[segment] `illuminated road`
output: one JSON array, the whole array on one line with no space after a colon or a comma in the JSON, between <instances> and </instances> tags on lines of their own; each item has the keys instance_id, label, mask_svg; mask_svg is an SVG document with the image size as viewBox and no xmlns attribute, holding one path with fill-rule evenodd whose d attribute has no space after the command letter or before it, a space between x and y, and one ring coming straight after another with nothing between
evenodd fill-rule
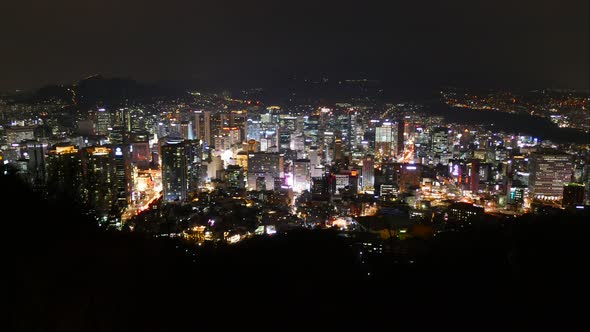
<instances>
[{"instance_id":1,"label":"illuminated road","mask_svg":"<svg viewBox=\"0 0 590 332\"><path fill-rule=\"evenodd\" d=\"M437 178L440 182L445 184L447 189L449 189L449 192L453 194L457 197L462 197L462 193L459 187L450 180L450 179L442 177L443 176L437 176Z\"/></svg>"},{"instance_id":2,"label":"illuminated road","mask_svg":"<svg viewBox=\"0 0 590 332\"><path fill-rule=\"evenodd\" d=\"M153 194L142 200L136 203L129 205L122 215L122 222L128 221L134 216L147 209L150 205L161 197L161 192L154 192Z\"/></svg>"},{"instance_id":3,"label":"illuminated road","mask_svg":"<svg viewBox=\"0 0 590 332\"><path fill-rule=\"evenodd\" d=\"M161 175L160 170L150 170L152 182L150 184L146 189L145 184L140 185L137 180L133 185L133 190L138 192L138 188L143 189L140 191L146 194L141 200L136 201L129 205L123 213L121 217L123 223L130 220L134 216L147 209L150 205L161 197L162 186Z\"/></svg>"}]
</instances>

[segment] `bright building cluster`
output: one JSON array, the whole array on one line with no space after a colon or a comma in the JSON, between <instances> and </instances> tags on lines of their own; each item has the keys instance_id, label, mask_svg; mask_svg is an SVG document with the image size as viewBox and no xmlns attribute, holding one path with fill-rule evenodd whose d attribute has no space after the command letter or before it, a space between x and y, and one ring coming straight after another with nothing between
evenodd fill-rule
<instances>
[{"instance_id":1,"label":"bright building cluster","mask_svg":"<svg viewBox=\"0 0 590 332\"><path fill-rule=\"evenodd\" d=\"M159 236L183 236L197 241L222 240L233 243L256 233L272 233L293 227L334 227L349 229L360 227L362 219L382 215L402 215L408 222L441 225L468 223L485 215L506 218L536 211L538 207L584 209L589 202L590 176L587 144L559 144L528 135L523 133L490 130L487 125L468 125L446 121L444 117L430 114L426 103L389 103L366 98L341 102L288 102L269 105L243 94L237 96L191 92L182 98L158 98L147 101L129 101L124 106L94 105L88 109L56 102L32 104L3 99L0 105L0 155L3 174L15 173L49 199L69 199L105 226L143 230ZM466 102L466 96L447 91L441 101L454 106L481 108L478 103L499 103L496 97Z\"/></svg>"}]
</instances>

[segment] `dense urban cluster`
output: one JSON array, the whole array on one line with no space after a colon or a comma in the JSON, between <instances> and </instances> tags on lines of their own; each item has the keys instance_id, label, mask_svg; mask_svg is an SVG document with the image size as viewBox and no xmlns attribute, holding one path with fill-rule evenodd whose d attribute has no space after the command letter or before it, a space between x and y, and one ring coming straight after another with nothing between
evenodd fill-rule
<instances>
[{"instance_id":1,"label":"dense urban cluster","mask_svg":"<svg viewBox=\"0 0 590 332\"><path fill-rule=\"evenodd\" d=\"M261 88L221 94L189 91L178 97L126 100L119 104L103 102L87 103L72 87L70 100L20 101L5 95L0 104L0 156L2 172L16 174L30 184L33 189L48 199L67 199L105 227L146 233L158 237L176 237L202 245L207 242L235 243L257 235L271 235L297 228L334 228L344 232L373 233L377 240L397 239L452 230L488 220L506 220L530 213L551 213L565 209L584 212L590 199L590 171L588 144L562 144L517 132L492 131L484 125L468 125L446 121L444 117L430 114L425 103L382 101L369 98L351 98L337 102L313 101L270 104L256 98ZM518 104L520 99L491 95L481 100L447 91L441 96L444 103L472 108L505 109L498 100L509 99L510 110L522 108L531 113L540 110L574 120L577 113L563 113L570 105L587 117L587 99L541 99L530 109ZM380 251L373 242L366 242L373 250ZM582 128L588 121L576 121Z\"/></svg>"}]
</instances>

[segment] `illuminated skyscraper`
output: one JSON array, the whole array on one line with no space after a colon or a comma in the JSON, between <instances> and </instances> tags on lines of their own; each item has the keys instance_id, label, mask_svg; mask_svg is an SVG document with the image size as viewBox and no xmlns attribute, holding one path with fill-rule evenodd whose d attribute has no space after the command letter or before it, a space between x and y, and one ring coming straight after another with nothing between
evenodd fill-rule
<instances>
[{"instance_id":1,"label":"illuminated skyscraper","mask_svg":"<svg viewBox=\"0 0 590 332\"><path fill-rule=\"evenodd\" d=\"M32 185L35 190L40 189L44 187L47 178L46 175L46 171L45 152L47 145L42 143L35 142L27 144L27 152L29 157L28 168Z\"/></svg>"},{"instance_id":2,"label":"illuminated skyscraper","mask_svg":"<svg viewBox=\"0 0 590 332\"><path fill-rule=\"evenodd\" d=\"M89 208L94 211L96 217L103 218L102 221L106 221L110 212L113 207L116 200L115 175L115 167L113 149L106 147L89 147L84 149L83 167L84 171L84 185L86 196L86 202Z\"/></svg>"},{"instance_id":3,"label":"illuminated skyscraper","mask_svg":"<svg viewBox=\"0 0 590 332\"><path fill-rule=\"evenodd\" d=\"M240 143L240 132L239 128L235 127L224 127L219 130L217 135L215 135L214 141L215 149L222 152L229 149L233 146Z\"/></svg>"},{"instance_id":4,"label":"illuminated skyscraper","mask_svg":"<svg viewBox=\"0 0 590 332\"><path fill-rule=\"evenodd\" d=\"M387 162L389 163L381 163L381 176L375 178L375 183L374 188L375 186L376 191L383 185L389 186L393 188L399 189L399 180L401 173L401 169L403 166L403 164L397 163Z\"/></svg>"},{"instance_id":5,"label":"illuminated skyscraper","mask_svg":"<svg viewBox=\"0 0 590 332\"><path fill-rule=\"evenodd\" d=\"M397 137L394 139L397 139L396 145L397 147L397 152L396 152L398 156L402 155L404 151L404 131L405 125L404 127L404 122L400 120L400 121L397 122L397 132L396 130Z\"/></svg>"},{"instance_id":6,"label":"illuminated skyscraper","mask_svg":"<svg viewBox=\"0 0 590 332\"><path fill-rule=\"evenodd\" d=\"M168 140L165 144L161 146L162 171L163 199L166 201L185 200L188 195L187 189L188 185L187 174L187 166L184 145L181 140Z\"/></svg>"},{"instance_id":7,"label":"illuminated skyscraper","mask_svg":"<svg viewBox=\"0 0 590 332\"><path fill-rule=\"evenodd\" d=\"M362 175L362 191L373 191L374 189L375 176L374 175L374 157L368 154L363 160L362 172L361 177Z\"/></svg>"},{"instance_id":8,"label":"illuminated skyscraper","mask_svg":"<svg viewBox=\"0 0 590 332\"><path fill-rule=\"evenodd\" d=\"M552 200L562 198L563 192L564 184L570 182L572 177L573 167L572 156L567 154L556 151L540 152L531 154L530 161L530 177L529 184L530 192L535 198Z\"/></svg>"},{"instance_id":9,"label":"illuminated skyscraper","mask_svg":"<svg viewBox=\"0 0 590 332\"><path fill-rule=\"evenodd\" d=\"M286 128L285 128L280 127L278 131L279 147L279 151L283 153L290 149L291 143L291 139L292 131Z\"/></svg>"},{"instance_id":10,"label":"illuminated skyscraper","mask_svg":"<svg viewBox=\"0 0 590 332\"><path fill-rule=\"evenodd\" d=\"M130 198L131 188L131 171L129 161L129 159L126 155L126 151L127 149L125 145L118 145L114 147L114 151L113 155L115 170L115 175L114 180L117 204L118 208L122 209L127 206L128 200Z\"/></svg>"},{"instance_id":11,"label":"illuminated skyscraper","mask_svg":"<svg viewBox=\"0 0 590 332\"><path fill-rule=\"evenodd\" d=\"M312 198L315 200L324 200L328 199L329 195L329 188L328 181L326 177L313 177L312 180L311 188Z\"/></svg>"},{"instance_id":12,"label":"illuminated skyscraper","mask_svg":"<svg viewBox=\"0 0 590 332\"><path fill-rule=\"evenodd\" d=\"M195 194L196 194L203 181L202 166L203 151L202 144L197 140L184 140L185 150L186 165L187 183L187 191L188 193L187 198L191 198Z\"/></svg>"},{"instance_id":13,"label":"illuminated skyscraper","mask_svg":"<svg viewBox=\"0 0 590 332\"><path fill-rule=\"evenodd\" d=\"M202 147L199 141L174 139L170 138L161 147L162 171L162 180L164 200L169 201L181 200L180 201L189 199L197 190L202 179L201 169Z\"/></svg>"},{"instance_id":14,"label":"illuminated skyscraper","mask_svg":"<svg viewBox=\"0 0 590 332\"><path fill-rule=\"evenodd\" d=\"M252 119L248 119L248 129L247 137L248 139L252 139L258 141L263 137L264 137L264 129L266 126L260 120Z\"/></svg>"},{"instance_id":15,"label":"illuminated skyscraper","mask_svg":"<svg viewBox=\"0 0 590 332\"><path fill-rule=\"evenodd\" d=\"M305 138L302 134L294 133L292 133L290 139L290 143L289 148L294 151L299 151L303 152L305 147Z\"/></svg>"},{"instance_id":16,"label":"illuminated skyscraper","mask_svg":"<svg viewBox=\"0 0 590 332\"><path fill-rule=\"evenodd\" d=\"M195 139L201 140L208 145L212 144L211 143L211 111L203 111L199 110L194 112L194 131Z\"/></svg>"},{"instance_id":17,"label":"illuminated skyscraper","mask_svg":"<svg viewBox=\"0 0 590 332\"><path fill-rule=\"evenodd\" d=\"M448 149L449 142L448 141L448 129L443 127L436 127L432 132L432 151L436 154L440 154L447 151Z\"/></svg>"},{"instance_id":18,"label":"illuminated skyscraper","mask_svg":"<svg viewBox=\"0 0 590 332\"><path fill-rule=\"evenodd\" d=\"M115 175L114 179L117 205L119 210L121 210L126 207L131 194L131 162L130 153L129 134L124 127L119 126L115 126L109 133L110 140L113 151L113 156L115 167Z\"/></svg>"},{"instance_id":19,"label":"illuminated skyscraper","mask_svg":"<svg viewBox=\"0 0 590 332\"><path fill-rule=\"evenodd\" d=\"M403 164L400 170L398 181L398 184L400 192L408 193L418 188L420 184L422 167L420 164Z\"/></svg>"},{"instance_id":20,"label":"illuminated skyscraper","mask_svg":"<svg viewBox=\"0 0 590 332\"><path fill-rule=\"evenodd\" d=\"M293 192L301 192L305 190L310 190L311 175L310 170L310 159L298 159L293 161Z\"/></svg>"},{"instance_id":21,"label":"illuminated skyscraper","mask_svg":"<svg viewBox=\"0 0 590 332\"><path fill-rule=\"evenodd\" d=\"M5 128L6 142L9 144L17 144L23 141L34 140L35 138L35 128L31 126L7 126Z\"/></svg>"},{"instance_id":22,"label":"illuminated skyscraper","mask_svg":"<svg viewBox=\"0 0 590 332\"><path fill-rule=\"evenodd\" d=\"M281 177L283 170L283 159L279 153L268 153L261 152L257 153L253 153L249 154L248 163L248 187L251 189L257 188L257 179L261 177L265 179L267 188L274 188L274 179Z\"/></svg>"},{"instance_id":23,"label":"illuminated skyscraper","mask_svg":"<svg viewBox=\"0 0 590 332\"><path fill-rule=\"evenodd\" d=\"M168 130L169 128L168 136L177 137L182 137L181 131L181 127L180 122L178 118L170 118L169 121L169 125Z\"/></svg>"},{"instance_id":24,"label":"illuminated skyscraper","mask_svg":"<svg viewBox=\"0 0 590 332\"><path fill-rule=\"evenodd\" d=\"M345 133L346 141L346 146L348 151L352 151L354 147L360 143L360 140L356 133L360 126L358 126L357 121L357 116L356 111L351 109L347 111L347 119L346 130L342 133Z\"/></svg>"},{"instance_id":25,"label":"illuminated skyscraper","mask_svg":"<svg viewBox=\"0 0 590 332\"><path fill-rule=\"evenodd\" d=\"M308 158L310 161L311 177L320 177L324 176L324 167L321 162L320 153L317 149L317 147L313 146L315 147L310 147Z\"/></svg>"},{"instance_id":26,"label":"illuminated skyscraper","mask_svg":"<svg viewBox=\"0 0 590 332\"><path fill-rule=\"evenodd\" d=\"M297 128L297 119L299 119L295 116L285 114L279 116L279 124L281 128L287 131L291 132L295 132Z\"/></svg>"},{"instance_id":27,"label":"illuminated skyscraper","mask_svg":"<svg viewBox=\"0 0 590 332\"><path fill-rule=\"evenodd\" d=\"M375 127L375 154L383 158L388 158L397 156L397 141L398 137L397 132L397 125L394 126L391 122L384 122L381 127Z\"/></svg>"},{"instance_id":28,"label":"illuminated skyscraper","mask_svg":"<svg viewBox=\"0 0 590 332\"><path fill-rule=\"evenodd\" d=\"M182 121L180 124L180 136L184 139L186 140L191 139L193 138L191 124L189 121Z\"/></svg>"},{"instance_id":29,"label":"illuminated skyscraper","mask_svg":"<svg viewBox=\"0 0 590 332\"><path fill-rule=\"evenodd\" d=\"M47 159L47 186L49 197L59 197L70 200L73 202L82 203L83 199L83 183L82 162L79 151L75 146L69 145L58 145L49 151Z\"/></svg>"},{"instance_id":30,"label":"illuminated skyscraper","mask_svg":"<svg viewBox=\"0 0 590 332\"><path fill-rule=\"evenodd\" d=\"M209 140L210 138L209 144L214 144L214 137L219 136L223 128L230 127L230 119L229 114L222 112L216 112L218 113L211 114L209 123L210 125L210 135Z\"/></svg>"},{"instance_id":31,"label":"illuminated skyscraper","mask_svg":"<svg viewBox=\"0 0 590 332\"><path fill-rule=\"evenodd\" d=\"M330 179L330 189L332 193L342 194L347 188L350 184L350 174L331 174Z\"/></svg>"},{"instance_id":32,"label":"illuminated skyscraper","mask_svg":"<svg viewBox=\"0 0 590 332\"><path fill-rule=\"evenodd\" d=\"M228 190L233 191L237 191L241 190L245 188L244 173L244 169L237 165L229 165L226 169L224 173L224 182L226 183Z\"/></svg>"},{"instance_id":33,"label":"illuminated skyscraper","mask_svg":"<svg viewBox=\"0 0 590 332\"><path fill-rule=\"evenodd\" d=\"M230 114L230 127L238 128L239 132L239 141L246 141L248 132L248 115L247 111L232 111Z\"/></svg>"},{"instance_id":34,"label":"illuminated skyscraper","mask_svg":"<svg viewBox=\"0 0 590 332\"><path fill-rule=\"evenodd\" d=\"M469 161L466 166L467 168L467 176L465 180L467 187L467 189L473 191L471 192L477 193L479 189L480 165L480 161L476 159L472 159L474 160Z\"/></svg>"},{"instance_id":35,"label":"illuminated skyscraper","mask_svg":"<svg viewBox=\"0 0 590 332\"><path fill-rule=\"evenodd\" d=\"M331 164L334 159L335 138L334 133L335 132L327 131L323 133L322 138L323 138L321 146L322 154L322 160L323 164Z\"/></svg>"},{"instance_id":36,"label":"illuminated skyscraper","mask_svg":"<svg viewBox=\"0 0 590 332\"><path fill-rule=\"evenodd\" d=\"M151 153L149 143L149 135L146 133L139 133L133 133L130 138L130 147L131 163L141 169L147 169L151 160Z\"/></svg>"},{"instance_id":37,"label":"illuminated skyscraper","mask_svg":"<svg viewBox=\"0 0 590 332\"><path fill-rule=\"evenodd\" d=\"M96 128L96 133L99 135L106 135L108 134L108 130L111 126L110 114L108 113L106 109L102 108L98 108L97 116L96 121L97 121Z\"/></svg>"},{"instance_id":38,"label":"illuminated skyscraper","mask_svg":"<svg viewBox=\"0 0 590 332\"><path fill-rule=\"evenodd\" d=\"M117 110L116 109L114 120L114 126L118 126L123 128L125 132L130 132L132 128L131 113L131 111L127 108L121 108Z\"/></svg>"}]
</instances>

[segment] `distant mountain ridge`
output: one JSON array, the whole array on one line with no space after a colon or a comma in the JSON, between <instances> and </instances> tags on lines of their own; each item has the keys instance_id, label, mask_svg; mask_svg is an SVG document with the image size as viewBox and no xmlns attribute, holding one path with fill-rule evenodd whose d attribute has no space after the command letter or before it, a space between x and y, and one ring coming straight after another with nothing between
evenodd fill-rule
<instances>
[{"instance_id":1,"label":"distant mountain ridge","mask_svg":"<svg viewBox=\"0 0 590 332\"><path fill-rule=\"evenodd\" d=\"M61 102L72 106L85 107L91 107L97 105L109 106L113 107L126 104L131 101L138 101L163 96L171 97L178 96L184 93L183 89L169 88L161 85L153 84L145 84L129 78L106 78L101 75L92 75L70 85L48 85L35 90L20 92L7 96L7 100L17 103L34 103Z\"/></svg>"}]
</instances>

